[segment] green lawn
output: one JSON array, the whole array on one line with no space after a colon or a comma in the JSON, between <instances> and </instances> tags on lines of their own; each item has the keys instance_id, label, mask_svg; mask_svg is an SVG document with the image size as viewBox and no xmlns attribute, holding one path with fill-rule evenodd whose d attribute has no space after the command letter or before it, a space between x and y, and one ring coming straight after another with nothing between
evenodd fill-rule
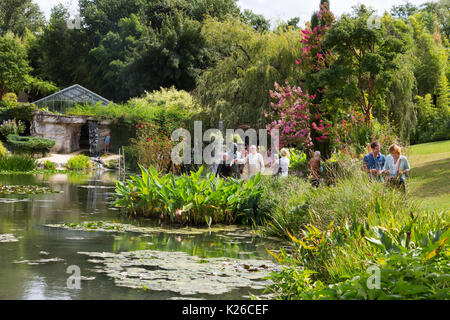
<instances>
[{"instance_id":1,"label":"green lawn","mask_svg":"<svg viewBox=\"0 0 450 320\"><path fill-rule=\"evenodd\" d=\"M450 140L444 141L414 145L405 150L407 156L410 163L411 169L410 177L408 183L408 191L412 197L420 201L425 208L435 210L449 210L450 206Z\"/></svg>"}]
</instances>

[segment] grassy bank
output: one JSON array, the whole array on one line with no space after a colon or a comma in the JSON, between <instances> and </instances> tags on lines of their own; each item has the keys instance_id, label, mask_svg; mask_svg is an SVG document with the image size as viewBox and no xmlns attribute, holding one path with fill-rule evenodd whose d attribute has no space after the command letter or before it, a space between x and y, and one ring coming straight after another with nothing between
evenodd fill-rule
<instances>
[{"instance_id":1,"label":"grassy bank","mask_svg":"<svg viewBox=\"0 0 450 320\"><path fill-rule=\"evenodd\" d=\"M412 168L409 183L409 193L412 198L418 200L425 209L436 210L448 210L450 207L450 141L435 142L410 146L406 151Z\"/></svg>"}]
</instances>

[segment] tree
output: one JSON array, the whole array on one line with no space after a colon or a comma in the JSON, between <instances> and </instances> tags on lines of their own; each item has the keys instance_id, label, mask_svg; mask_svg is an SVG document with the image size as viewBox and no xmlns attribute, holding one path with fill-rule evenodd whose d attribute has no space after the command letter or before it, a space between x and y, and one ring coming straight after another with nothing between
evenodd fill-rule
<instances>
[{"instance_id":1,"label":"tree","mask_svg":"<svg viewBox=\"0 0 450 320\"><path fill-rule=\"evenodd\" d=\"M243 21L254 28L256 30L260 32L264 32L269 30L270 28L270 22L263 15L257 14L250 10L247 9L246 8L242 14L242 21Z\"/></svg>"},{"instance_id":2,"label":"tree","mask_svg":"<svg viewBox=\"0 0 450 320\"><path fill-rule=\"evenodd\" d=\"M414 5L409 2L407 2L404 4L396 6L394 5L390 11L390 12L393 17L406 19L407 18L417 12L418 10L417 6Z\"/></svg>"},{"instance_id":3,"label":"tree","mask_svg":"<svg viewBox=\"0 0 450 320\"><path fill-rule=\"evenodd\" d=\"M441 108L445 113L449 107L450 109L450 91L449 93L450 88L448 84L448 80L446 75L444 74L446 73L442 73L440 78L439 80L439 84L437 90L437 100L436 107Z\"/></svg>"},{"instance_id":4,"label":"tree","mask_svg":"<svg viewBox=\"0 0 450 320\"><path fill-rule=\"evenodd\" d=\"M27 85L27 77L31 69L28 64L26 49L19 39L10 32L9 32L0 38L0 97L7 92L11 91L17 93L23 90Z\"/></svg>"},{"instance_id":5,"label":"tree","mask_svg":"<svg viewBox=\"0 0 450 320\"><path fill-rule=\"evenodd\" d=\"M395 70L397 66L394 62L396 56L405 50L401 35L392 34L387 32L384 25L379 30L368 25L368 20L373 12L362 5L356 8L353 16L343 15L326 34L324 45L336 55L336 59L327 68L320 72L319 79L328 89L325 95L329 102L352 105L356 103L364 114L366 124L370 126L373 108L382 104L392 78L391 71Z\"/></svg>"},{"instance_id":6,"label":"tree","mask_svg":"<svg viewBox=\"0 0 450 320\"><path fill-rule=\"evenodd\" d=\"M439 42L436 42L432 35L428 32L422 19L422 14L417 13L410 17L410 21L414 31L415 47L415 55L416 59L414 69L414 73L417 80L418 92L419 96L424 96L428 93L435 94L441 74L445 71L447 60L447 55L446 51Z\"/></svg>"},{"instance_id":7,"label":"tree","mask_svg":"<svg viewBox=\"0 0 450 320\"><path fill-rule=\"evenodd\" d=\"M38 5L32 2L32 0L2 0L0 3L0 35L4 35L8 30L21 37L25 35L27 29L35 33L40 28L44 26L45 20L43 14L40 10Z\"/></svg>"},{"instance_id":8,"label":"tree","mask_svg":"<svg viewBox=\"0 0 450 320\"><path fill-rule=\"evenodd\" d=\"M270 96L268 92L272 89L275 82L283 83L287 80L292 83L298 83L301 78L301 72L294 63L300 52L301 45L298 41L298 32L294 30L278 33L267 32L262 34L236 18L230 18L222 23L216 19L207 19L202 29L202 35L208 44L216 53L213 57L214 66L209 68L203 72L198 81L194 94L203 106L205 114L204 119L208 125L215 127L219 120L223 120L226 127L235 128L243 124L249 125L254 128L265 128L266 120L263 112L270 110Z\"/></svg>"},{"instance_id":9,"label":"tree","mask_svg":"<svg viewBox=\"0 0 450 320\"><path fill-rule=\"evenodd\" d=\"M90 84L91 65L87 63L89 49L86 32L84 29L79 30L75 29L72 30L67 27L67 21L69 18L69 10L60 4L52 9L50 20L43 32L37 36L34 40L29 42L29 53L34 71L33 75L38 76L44 80L55 82L58 86L63 87L78 83L89 88ZM99 82L99 79L94 80Z\"/></svg>"}]
</instances>

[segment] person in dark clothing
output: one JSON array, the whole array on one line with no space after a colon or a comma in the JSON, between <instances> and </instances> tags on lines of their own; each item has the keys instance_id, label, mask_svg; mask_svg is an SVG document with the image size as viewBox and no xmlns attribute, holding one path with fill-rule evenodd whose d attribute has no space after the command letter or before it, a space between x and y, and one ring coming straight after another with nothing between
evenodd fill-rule
<instances>
[{"instance_id":1,"label":"person in dark clothing","mask_svg":"<svg viewBox=\"0 0 450 320\"><path fill-rule=\"evenodd\" d=\"M217 175L223 178L228 179L228 177L232 176L232 168L233 162L230 162L229 159L228 154L226 153L223 154L223 159L221 163L218 166L216 175Z\"/></svg>"}]
</instances>

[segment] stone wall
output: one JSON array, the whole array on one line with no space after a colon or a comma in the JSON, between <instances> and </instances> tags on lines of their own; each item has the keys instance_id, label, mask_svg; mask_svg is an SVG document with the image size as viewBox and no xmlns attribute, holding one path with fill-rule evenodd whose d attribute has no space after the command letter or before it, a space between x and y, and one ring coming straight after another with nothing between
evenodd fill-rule
<instances>
[{"instance_id":1,"label":"stone wall","mask_svg":"<svg viewBox=\"0 0 450 320\"><path fill-rule=\"evenodd\" d=\"M59 153L71 153L80 149L79 145L81 128L89 120L95 120L95 118L88 116L74 116L58 115L42 112L36 112L33 120L31 124L31 135L33 136L47 138L55 141L56 143L50 152ZM104 139L110 132L108 127L110 121L99 120L99 136L98 147L100 151L104 149Z\"/></svg>"}]
</instances>

